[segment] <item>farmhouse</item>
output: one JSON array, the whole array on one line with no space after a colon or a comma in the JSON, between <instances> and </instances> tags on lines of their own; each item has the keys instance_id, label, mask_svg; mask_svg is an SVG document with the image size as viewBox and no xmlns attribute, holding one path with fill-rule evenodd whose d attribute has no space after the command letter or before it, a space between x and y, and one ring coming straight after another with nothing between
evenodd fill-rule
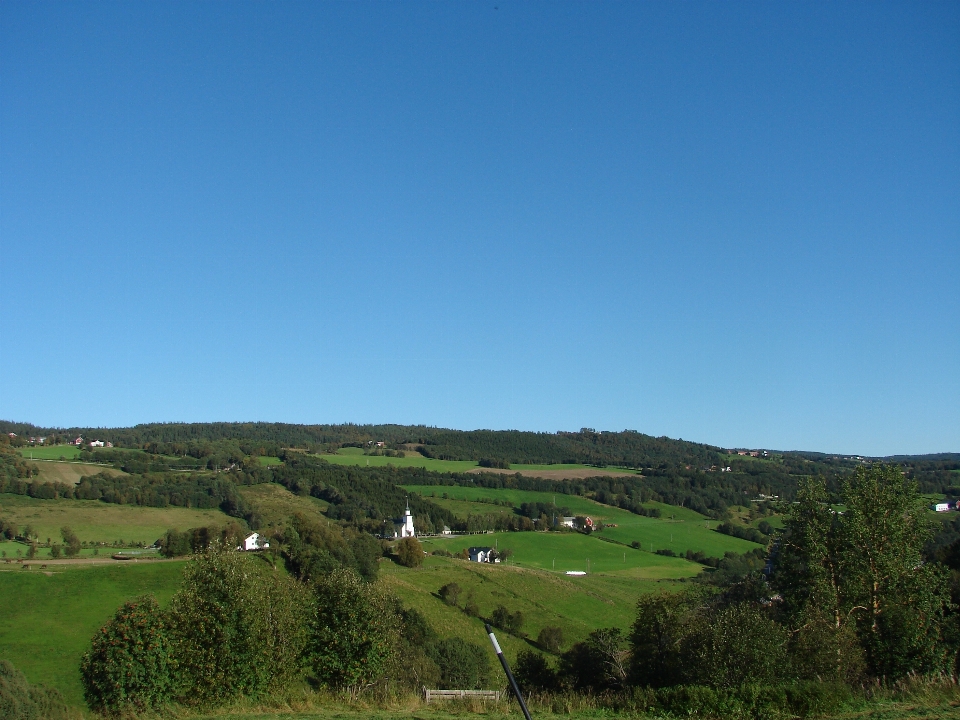
<instances>
[{"instance_id":1,"label":"farmhouse","mask_svg":"<svg viewBox=\"0 0 960 720\"><path fill-rule=\"evenodd\" d=\"M936 512L945 512L949 511L953 509L953 505L948 502L940 502L930 506L932 511L933 510Z\"/></svg>"},{"instance_id":2,"label":"farmhouse","mask_svg":"<svg viewBox=\"0 0 960 720\"><path fill-rule=\"evenodd\" d=\"M565 527L574 528L576 519L575 517L563 517L560 523L560 525Z\"/></svg>"},{"instance_id":3,"label":"farmhouse","mask_svg":"<svg viewBox=\"0 0 960 720\"><path fill-rule=\"evenodd\" d=\"M489 563L491 562L498 563L501 561L496 556L494 549L489 547L469 547L468 552L470 561L475 562L482 562Z\"/></svg>"},{"instance_id":4,"label":"farmhouse","mask_svg":"<svg viewBox=\"0 0 960 720\"><path fill-rule=\"evenodd\" d=\"M269 548L270 546L269 542L263 539L258 533L254 532L246 537L243 542L243 545L237 550L250 551L259 550Z\"/></svg>"}]
</instances>

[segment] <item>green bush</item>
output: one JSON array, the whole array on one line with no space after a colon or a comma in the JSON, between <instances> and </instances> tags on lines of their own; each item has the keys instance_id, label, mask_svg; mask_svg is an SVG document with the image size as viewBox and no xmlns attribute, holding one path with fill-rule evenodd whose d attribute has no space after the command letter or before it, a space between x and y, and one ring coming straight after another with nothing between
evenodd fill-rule
<instances>
[{"instance_id":1,"label":"green bush","mask_svg":"<svg viewBox=\"0 0 960 720\"><path fill-rule=\"evenodd\" d=\"M124 604L113 617L93 638L91 650L84 655L81 661L80 672L86 701L94 711L109 713L119 711L129 706L137 710L158 706L169 700L171 695L171 645L166 621L155 599L151 596L145 596Z\"/></svg>"},{"instance_id":2,"label":"green bush","mask_svg":"<svg viewBox=\"0 0 960 720\"><path fill-rule=\"evenodd\" d=\"M413 537L402 538L398 543L396 550L398 562L402 565L412 568L417 568L422 566L424 553L421 545L417 539Z\"/></svg>"},{"instance_id":3,"label":"green bush","mask_svg":"<svg viewBox=\"0 0 960 720\"><path fill-rule=\"evenodd\" d=\"M481 689L490 679L490 666L487 649L478 645L455 637L436 642L430 650L431 657L440 669L441 675L440 681L441 689Z\"/></svg>"},{"instance_id":4,"label":"green bush","mask_svg":"<svg viewBox=\"0 0 960 720\"><path fill-rule=\"evenodd\" d=\"M349 569L338 569L320 579L315 586L315 613L311 628L308 649L309 662L319 682L331 688L356 690L381 678L394 657L399 640L400 621L391 602L376 585L364 582L358 574Z\"/></svg>"},{"instance_id":5,"label":"green bush","mask_svg":"<svg viewBox=\"0 0 960 720\"><path fill-rule=\"evenodd\" d=\"M264 563L215 543L203 554L198 556L185 568L182 586L171 601L170 619L179 684L177 695L182 702L197 703L226 700L242 695L254 697L283 687L299 674L305 639L307 600L301 586L289 578L279 576Z\"/></svg>"},{"instance_id":6,"label":"green bush","mask_svg":"<svg viewBox=\"0 0 960 720\"><path fill-rule=\"evenodd\" d=\"M40 686L30 684L22 674L12 664L5 660L0 660L0 716L5 720L66 720L68 716L67 708L58 691Z\"/></svg>"}]
</instances>

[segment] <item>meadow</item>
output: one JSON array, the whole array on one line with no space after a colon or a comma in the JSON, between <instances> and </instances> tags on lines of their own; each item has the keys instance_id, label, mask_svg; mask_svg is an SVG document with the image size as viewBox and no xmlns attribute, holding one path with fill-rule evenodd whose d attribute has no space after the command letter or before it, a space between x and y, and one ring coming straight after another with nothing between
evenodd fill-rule
<instances>
[{"instance_id":1,"label":"meadow","mask_svg":"<svg viewBox=\"0 0 960 720\"><path fill-rule=\"evenodd\" d=\"M325 501L309 496L302 497L296 495L281 485L274 483L264 483L256 485L239 487L240 494L251 506L260 517L260 524L265 527L279 524L290 518L296 513L302 513L316 519L327 520L323 514L330 504Z\"/></svg>"},{"instance_id":2,"label":"meadow","mask_svg":"<svg viewBox=\"0 0 960 720\"><path fill-rule=\"evenodd\" d=\"M78 669L81 656L89 647L90 639L123 602L143 594L154 594L161 603L166 603L179 586L183 561L141 561L98 566L56 566L55 570L43 572L36 570L3 570L11 566L0 565L0 658L9 660L32 681L60 689L69 705L84 707Z\"/></svg>"},{"instance_id":3,"label":"meadow","mask_svg":"<svg viewBox=\"0 0 960 720\"><path fill-rule=\"evenodd\" d=\"M437 472L453 472L462 473L479 470L488 470L480 467L478 461L457 461L428 458L415 451L405 451L406 457L393 457L364 455L361 448L348 447L339 449L336 454L327 454L316 456L332 463L342 465L364 465L372 467L385 467L389 465L396 467L418 467ZM535 477L539 473L557 474L567 471L576 476L582 476L585 472L590 475L599 476L609 473L625 473L638 474L637 471L618 467L601 468L579 464L512 464L509 471Z\"/></svg>"},{"instance_id":4,"label":"meadow","mask_svg":"<svg viewBox=\"0 0 960 720\"><path fill-rule=\"evenodd\" d=\"M21 456L27 459L48 460L72 460L78 458L80 454L80 448L73 445L42 445L38 446L33 446L23 447L19 449Z\"/></svg>"},{"instance_id":5,"label":"meadow","mask_svg":"<svg viewBox=\"0 0 960 720\"><path fill-rule=\"evenodd\" d=\"M650 552L667 548L681 555L688 550L704 552L708 556L721 557L728 551L743 553L758 547L756 543L721 534L713 530L718 524L691 510L660 503L646 503L647 507L661 509L661 518L654 518L636 515L625 510L601 504L585 497L530 491L454 486L404 486L404 487L443 506L447 503L470 502L469 509L485 507L487 512L503 511L503 506L476 503L482 499L509 501L516 507L525 502L555 503L560 507L567 507L573 514L589 516L596 522L618 525L606 528L596 535L629 545L635 541L640 542L643 550ZM468 509L462 505L446 505L455 513Z\"/></svg>"},{"instance_id":6,"label":"meadow","mask_svg":"<svg viewBox=\"0 0 960 720\"><path fill-rule=\"evenodd\" d=\"M222 525L235 520L218 510L181 508L177 507L158 508L106 503L94 500L40 499L6 493L0 495L0 516L21 528L28 524L33 527L42 541L51 538L55 543L61 540L60 528L70 526L82 542L100 542L113 543L120 540L127 544L145 543L151 544L171 528L182 530L206 525Z\"/></svg>"}]
</instances>

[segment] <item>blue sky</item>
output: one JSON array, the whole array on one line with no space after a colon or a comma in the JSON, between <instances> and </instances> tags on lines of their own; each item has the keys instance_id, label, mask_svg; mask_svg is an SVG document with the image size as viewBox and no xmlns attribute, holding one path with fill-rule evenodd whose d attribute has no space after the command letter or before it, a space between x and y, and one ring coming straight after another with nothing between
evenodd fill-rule
<instances>
[{"instance_id":1,"label":"blue sky","mask_svg":"<svg viewBox=\"0 0 960 720\"><path fill-rule=\"evenodd\" d=\"M50 425L123 425L152 421L248 420L419 423L456 428L635 430L721 445L883 454L960 450L960 4L948 3L523 3L495 0L482 3L2 3L0 18L0 417Z\"/></svg>"}]
</instances>

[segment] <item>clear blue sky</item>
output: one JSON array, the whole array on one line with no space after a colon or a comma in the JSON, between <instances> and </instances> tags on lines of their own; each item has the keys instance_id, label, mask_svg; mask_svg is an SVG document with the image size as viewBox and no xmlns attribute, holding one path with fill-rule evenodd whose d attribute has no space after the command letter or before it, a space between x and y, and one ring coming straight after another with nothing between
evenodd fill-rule
<instances>
[{"instance_id":1,"label":"clear blue sky","mask_svg":"<svg viewBox=\"0 0 960 720\"><path fill-rule=\"evenodd\" d=\"M0 417L49 425L124 425L150 421L246 420L419 423L465 429L629 429L721 445L883 454L960 450L960 3L526 3L494 0L480 3L42 3L0 3Z\"/></svg>"}]
</instances>

